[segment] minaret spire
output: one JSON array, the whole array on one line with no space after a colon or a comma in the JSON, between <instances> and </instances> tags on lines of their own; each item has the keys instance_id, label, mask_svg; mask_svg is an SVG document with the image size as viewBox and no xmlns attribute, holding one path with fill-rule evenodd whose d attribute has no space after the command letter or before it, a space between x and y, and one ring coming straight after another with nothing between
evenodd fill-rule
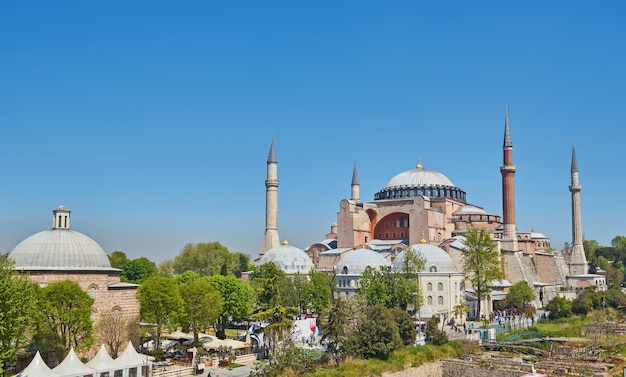
<instances>
[{"instance_id":1,"label":"minaret spire","mask_svg":"<svg viewBox=\"0 0 626 377\"><path fill-rule=\"evenodd\" d=\"M356 165L356 161L355 160L354 165L352 178L351 187L351 200L352 200L356 202L360 202L360 186L357 171Z\"/></svg>"},{"instance_id":2,"label":"minaret spire","mask_svg":"<svg viewBox=\"0 0 626 377\"><path fill-rule=\"evenodd\" d=\"M578 167L577 162L574 142L572 142L571 180L571 184L569 188L571 193L572 209L572 250L570 264L570 275L582 275L588 273L588 266L583 245L582 224L580 200L580 192L582 188L579 183Z\"/></svg>"},{"instance_id":3,"label":"minaret spire","mask_svg":"<svg viewBox=\"0 0 626 377\"><path fill-rule=\"evenodd\" d=\"M500 168L502 179L503 217L503 225L502 250L518 251L517 240L515 214L515 202L514 175L516 171L516 167L513 163L513 146L509 123L509 109L507 105L505 112L505 124L503 148L503 164Z\"/></svg>"},{"instance_id":4,"label":"minaret spire","mask_svg":"<svg viewBox=\"0 0 626 377\"><path fill-rule=\"evenodd\" d=\"M269 152L267 162L267 178L265 182L266 190L266 217L265 232L262 246L259 254L262 255L269 250L280 245L280 238L278 232L278 187L279 183L277 175L277 161L274 143L274 137L272 137L272 141Z\"/></svg>"}]
</instances>

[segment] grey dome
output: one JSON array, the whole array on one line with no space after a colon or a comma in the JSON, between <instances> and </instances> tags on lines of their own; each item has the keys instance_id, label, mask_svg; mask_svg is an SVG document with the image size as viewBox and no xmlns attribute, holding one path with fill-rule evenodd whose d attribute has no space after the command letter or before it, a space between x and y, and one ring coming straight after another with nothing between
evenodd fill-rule
<instances>
[{"instance_id":1,"label":"grey dome","mask_svg":"<svg viewBox=\"0 0 626 377\"><path fill-rule=\"evenodd\" d=\"M442 249L433 245L421 243L410 246L426 260L424 270L421 272L458 272L450 256ZM396 271L400 270L405 258L405 251L403 250L395 259L391 268Z\"/></svg>"},{"instance_id":2,"label":"grey dome","mask_svg":"<svg viewBox=\"0 0 626 377\"><path fill-rule=\"evenodd\" d=\"M20 243L10 252L9 256L15 263L15 269L38 270L95 270L112 269L107 255L97 242L83 234L69 229L51 229L31 235Z\"/></svg>"},{"instance_id":3,"label":"grey dome","mask_svg":"<svg viewBox=\"0 0 626 377\"><path fill-rule=\"evenodd\" d=\"M270 262L272 262L287 274L294 274L299 273L308 274L310 270L314 268L314 264L306 253L298 248L288 245L287 241L284 241L283 245L268 250L259 260L259 265Z\"/></svg>"},{"instance_id":4,"label":"grey dome","mask_svg":"<svg viewBox=\"0 0 626 377\"><path fill-rule=\"evenodd\" d=\"M396 175L388 182L386 186L375 194L374 200L397 199L401 199L412 198L417 196L436 197L444 197L454 199L464 203L466 199L466 193L462 190L454 185L444 174L436 171L423 168L419 163L416 168L408 170Z\"/></svg>"},{"instance_id":5,"label":"grey dome","mask_svg":"<svg viewBox=\"0 0 626 377\"><path fill-rule=\"evenodd\" d=\"M390 266L386 259L377 252L369 249L357 249L343 256L337 265L337 274L361 275L367 268L372 268L377 269L381 266Z\"/></svg>"}]
</instances>

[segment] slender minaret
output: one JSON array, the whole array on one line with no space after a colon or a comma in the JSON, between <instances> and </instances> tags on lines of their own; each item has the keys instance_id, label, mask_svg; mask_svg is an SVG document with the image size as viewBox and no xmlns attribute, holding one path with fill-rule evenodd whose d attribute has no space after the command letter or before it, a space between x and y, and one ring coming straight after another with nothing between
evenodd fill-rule
<instances>
[{"instance_id":1,"label":"slender minaret","mask_svg":"<svg viewBox=\"0 0 626 377\"><path fill-rule=\"evenodd\" d=\"M360 202L360 187L356 166L356 162L354 162L354 166L351 185L351 200L355 202Z\"/></svg>"},{"instance_id":2,"label":"slender minaret","mask_svg":"<svg viewBox=\"0 0 626 377\"><path fill-rule=\"evenodd\" d=\"M510 131L508 114L509 110L507 105L505 112L505 128L503 148L503 164L500 168L502 179L503 217L503 225L502 250L514 251L518 250L516 230L515 211L514 176L517 168L513 164L513 146Z\"/></svg>"},{"instance_id":3,"label":"slender minaret","mask_svg":"<svg viewBox=\"0 0 626 377\"><path fill-rule=\"evenodd\" d=\"M578 168L574 144L572 142L571 180L571 185L568 187L571 193L572 213L572 250L570 264L570 275L582 275L588 273L588 266L583 245L582 225L580 203L580 192L582 188L579 184Z\"/></svg>"},{"instance_id":4,"label":"slender minaret","mask_svg":"<svg viewBox=\"0 0 626 377\"><path fill-rule=\"evenodd\" d=\"M280 245L280 241L277 224L278 222L278 188L279 182L277 176L277 162L274 144L274 140L273 137L267 161L267 178L265 182L266 190L266 217L265 232L262 246L259 254L262 255L269 250Z\"/></svg>"}]
</instances>

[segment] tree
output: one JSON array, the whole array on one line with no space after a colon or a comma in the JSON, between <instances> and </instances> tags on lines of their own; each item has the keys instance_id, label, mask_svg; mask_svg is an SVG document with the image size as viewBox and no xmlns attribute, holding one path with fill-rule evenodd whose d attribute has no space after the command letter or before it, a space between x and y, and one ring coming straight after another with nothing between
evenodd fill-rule
<instances>
[{"instance_id":1,"label":"tree","mask_svg":"<svg viewBox=\"0 0 626 377\"><path fill-rule=\"evenodd\" d=\"M110 261L111 267L115 268L122 269L123 266L130 261L125 253L121 251L113 251L112 253L108 255L109 261Z\"/></svg>"},{"instance_id":2,"label":"tree","mask_svg":"<svg viewBox=\"0 0 626 377\"><path fill-rule=\"evenodd\" d=\"M174 269L174 263L173 259L169 259L165 260L159 264L158 269L160 274L165 275L172 276L176 274L175 270Z\"/></svg>"},{"instance_id":3,"label":"tree","mask_svg":"<svg viewBox=\"0 0 626 377\"><path fill-rule=\"evenodd\" d=\"M357 290L357 294L363 297L369 306L380 305L386 307L392 307L393 296L391 278L391 269L387 266L380 266L378 269L368 268L361 274L359 281L359 287Z\"/></svg>"},{"instance_id":4,"label":"tree","mask_svg":"<svg viewBox=\"0 0 626 377\"><path fill-rule=\"evenodd\" d=\"M613 238L610 245L621 251L626 251L626 237L624 236L617 236Z\"/></svg>"},{"instance_id":5,"label":"tree","mask_svg":"<svg viewBox=\"0 0 626 377\"><path fill-rule=\"evenodd\" d=\"M100 315L96 323L95 329L100 341L108 346L112 357L116 359L122 347L128 343L128 341L134 341L136 344L136 339L138 338L139 324L139 318L136 317L113 312L108 312Z\"/></svg>"},{"instance_id":6,"label":"tree","mask_svg":"<svg viewBox=\"0 0 626 377\"><path fill-rule=\"evenodd\" d=\"M158 273L158 269L155 263L144 257L134 259L128 262L122 267L121 280L127 282L138 284L150 277Z\"/></svg>"},{"instance_id":7,"label":"tree","mask_svg":"<svg viewBox=\"0 0 626 377\"><path fill-rule=\"evenodd\" d=\"M504 278L504 273L502 272L499 254L495 249L495 245L486 231L482 229L479 230L471 226L466 234L466 238L464 242L465 246L462 250L463 264L464 273L474 289L477 297L477 308L476 317L480 319L481 313L481 301L486 298L490 290L490 286L494 280L499 280Z\"/></svg>"},{"instance_id":8,"label":"tree","mask_svg":"<svg viewBox=\"0 0 626 377\"><path fill-rule=\"evenodd\" d=\"M549 312L549 319L567 318L572 315L572 303L564 297L560 296L556 296L548 302L546 308Z\"/></svg>"},{"instance_id":9,"label":"tree","mask_svg":"<svg viewBox=\"0 0 626 377\"><path fill-rule=\"evenodd\" d=\"M314 313L319 314L323 312L330 305L332 298L331 282L328 276L322 272L312 269L309 273L307 282L304 287L304 294L308 299L307 303Z\"/></svg>"},{"instance_id":10,"label":"tree","mask_svg":"<svg viewBox=\"0 0 626 377\"><path fill-rule=\"evenodd\" d=\"M90 346L93 342L93 326L91 318L91 310L94 300L75 282L67 280L53 283L41 289L40 312L42 316L42 320L36 331L36 343L43 349L49 349L54 351L58 360L72 347L78 350Z\"/></svg>"},{"instance_id":11,"label":"tree","mask_svg":"<svg viewBox=\"0 0 626 377\"><path fill-rule=\"evenodd\" d=\"M352 305L354 301L347 298L334 297L325 317L328 318L320 324L321 331L327 337L327 351L339 367L341 358L346 351L346 347L352 334L357 331L351 324L351 320L355 315Z\"/></svg>"},{"instance_id":12,"label":"tree","mask_svg":"<svg viewBox=\"0 0 626 377\"><path fill-rule=\"evenodd\" d=\"M162 331L164 326L175 321L177 313L182 309L183 302L174 279L168 276L158 275L154 275L143 282L138 291L138 297L140 305L140 311L142 320L154 324L154 338L157 350L159 350Z\"/></svg>"},{"instance_id":13,"label":"tree","mask_svg":"<svg viewBox=\"0 0 626 377\"><path fill-rule=\"evenodd\" d=\"M238 255L230 252L226 247L217 242L208 243L186 244L178 255L174 259L173 266L175 273L181 273L188 270L195 271L202 275L206 275L210 276L220 274L225 275L232 274L233 271L239 269L240 260Z\"/></svg>"},{"instance_id":14,"label":"tree","mask_svg":"<svg viewBox=\"0 0 626 377\"><path fill-rule=\"evenodd\" d=\"M220 293L222 300L222 309L217 322L217 334L218 338L225 339L225 330L231 318L241 318L247 315L250 311L255 300L255 293L253 288L247 283L233 276L227 276L215 275L208 278L208 280Z\"/></svg>"},{"instance_id":15,"label":"tree","mask_svg":"<svg viewBox=\"0 0 626 377\"><path fill-rule=\"evenodd\" d=\"M28 276L21 274L13 269L13 262L5 258L0 258L0 367L8 365L12 365L15 361L16 352L26 347L28 342L28 335L33 327L37 312L37 303L39 292L39 286L29 280Z\"/></svg>"},{"instance_id":16,"label":"tree","mask_svg":"<svg viewBox=\"0 0 626 377\"><path fill-rule=\"evenodd\" d=\"M355 341L354 348L356 352L365 358L369 358L373 357L386 360L392 352L402 346L402 341L398 327L391 310L380 305L367 307L365 315L360 325L354 341Z\"/></svg>"},{"instance_id":17,"label":"tree","mask_svg":"<svg viewBox=\"0 0 626 377\"><path fill-rule=\"evenodd\" d=\"M416 332L413 321L407 311L396 308L390 309L391 313L398 327L399 334L402 342L405 346L415 344Z\"/></svg>"},{"instance_id":18,"label":"tree","mask_svg":"<svg viewBox=\"0 0 626 377\"><path fill-rule=\"evenodd\" d=\"M194 343L198 341L198 331L202 329L206 329L214 324L222 310L222 299L218 290L206 279L190 280L180 285L180 293L184 303L184 310L183 318L193 333L194 339Z\"/></svg>"},{"instance_id":19,"label":"tree","mask_svg":"<svg viewBox=\"0 0 626 377\"><path fill-rule=\"evenodd\" d=\"M527 303L531 303L535 298L534 292L532 288L526 281L521 281L512 285L509 289L509 291L506 296L505 303L507 305L515 308L522 309Z\"/></svg>"},{"instance_id":20,"label":"tree","mask_svg":"<svg viewBox=\"0 0 626 377\"><path fill-rule=\"evenodd\" d=\"M438 328L439 317L432 317L427 321L425 328L425 341L434 345L440 346L448 342L448 338L446 333Z\"/></svg>"}]
</instances>

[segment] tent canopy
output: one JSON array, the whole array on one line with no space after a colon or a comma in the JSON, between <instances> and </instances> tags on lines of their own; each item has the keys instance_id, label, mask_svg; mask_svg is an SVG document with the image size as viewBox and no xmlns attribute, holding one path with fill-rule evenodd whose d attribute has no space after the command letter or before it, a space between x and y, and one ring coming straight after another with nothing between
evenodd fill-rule
<instances>
[{"instance_id":1,"label":"tent canopy","mask_svg":"<svg viewBox=\"0 0 626 377\"><path fill-rule=\"evenodd\" d=\"M216 350L221 346L228 347L232 347L232 349L239 349L248 348L252 346L248 343L242 342L237 340L229 339L219 340L219 339L208 343L204 343L203 346L206 349L211 349Z\"/></svg>"}]
</instances>

